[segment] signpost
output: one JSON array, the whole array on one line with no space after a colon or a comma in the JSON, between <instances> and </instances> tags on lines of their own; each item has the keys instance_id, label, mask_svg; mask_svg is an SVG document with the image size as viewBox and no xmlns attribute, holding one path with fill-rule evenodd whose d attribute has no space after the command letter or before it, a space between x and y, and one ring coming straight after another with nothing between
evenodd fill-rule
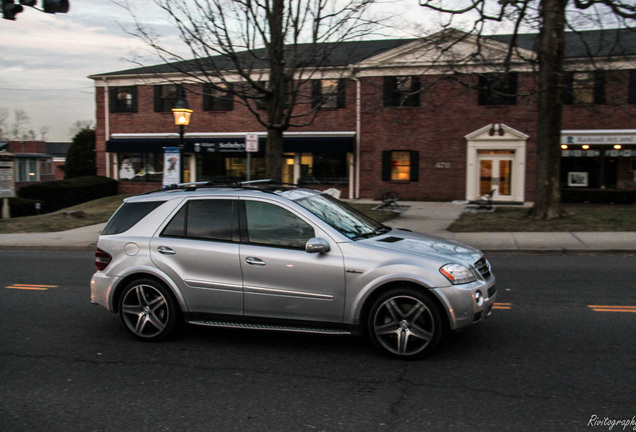
<instances>
[{"instance_id":1,"label":"signpost","mask_svg":"<svg viewBox=\"0 0 636 432\"><path fill-rule=\"evenodd\" d=\"M254 133L247 133L245 140L245 150L247 153L247 181L251 181L251 154L258 151L258 135Z\"/></svg>"},{"instance_id":2,"label":"signpost","mask_svg":"<svg viewBox=\"0 0 636 432\"><path fill-rule=\"evenodd\" d=\"M8 201L8 199L15 196L15 178L14 169L15 157L13 154L5 152L0 152L0 197L2 200L2 214L1 212L2 219L10 219L10 211Z\"/></svg>"}]
</instances>

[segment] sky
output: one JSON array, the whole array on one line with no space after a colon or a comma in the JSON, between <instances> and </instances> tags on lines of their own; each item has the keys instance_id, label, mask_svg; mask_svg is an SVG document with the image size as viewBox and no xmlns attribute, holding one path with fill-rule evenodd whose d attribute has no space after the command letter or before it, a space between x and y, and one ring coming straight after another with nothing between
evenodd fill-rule
<instances>
[{"instance_id":1,"label":"sky","mask_svg":"<svg viewBox=\"0 0 636 432\"><path fill-rule=\"evenodd\" d=\"M34 131L39 140L42 136L42 131L46 130L45 139L50 142L70 141L75 132L72 128L78 121L95 123L95 108L93 80L86 78L91 75L133 68L139 66L131 61L142 56L144 65L161 63L155 58L151 58L147 47L137 38L127 33L124 29L132 30L133 20L130 13L111 0L69 0L71 10L64 14L48 14L26 6L15 21L0 19L0 117L6 117L5 126L15 123L15 110L21 110L29 116L29 122L25 128ZM130 2L142 18L161 34L169 34L171 27L157 11L150 0L131 0ZM426 13L418 4L418 0L400 0L397 5L393 3L385 8L404 17L402 21L411 20L415 25L427 21L424 17ZM396 31L390 37L414 37L413 31ZM166 36L165 42L170 43L170 37Z\"/></svg>"}]
</instances>

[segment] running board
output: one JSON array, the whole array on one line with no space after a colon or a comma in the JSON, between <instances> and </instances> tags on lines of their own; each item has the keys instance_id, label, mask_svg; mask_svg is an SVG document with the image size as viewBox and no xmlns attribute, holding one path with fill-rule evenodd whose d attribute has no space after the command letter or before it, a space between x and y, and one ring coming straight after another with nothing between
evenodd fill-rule
<instances>
[{"instance_id":1,"label":"running board","mask_svg":"<svg viewBox=\"0 0 636 432\"><path fill-rule=\"evenodd\" d=\"M241 329L247 329L273 331L279 331L303 333L338 335L351 335L353 332L342 329L308 327L296 326L274 325L253 324L233 322L215 321L189 321L189 324L212 327L217 327Z\"/></svg>"}]
</instances>

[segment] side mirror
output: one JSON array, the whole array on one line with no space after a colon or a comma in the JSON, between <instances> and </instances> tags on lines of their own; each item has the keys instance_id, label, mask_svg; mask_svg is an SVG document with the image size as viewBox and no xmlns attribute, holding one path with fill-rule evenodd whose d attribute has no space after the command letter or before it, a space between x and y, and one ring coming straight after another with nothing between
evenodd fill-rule
<instances>
[{"instance_id":1,"label":"side mirror","mask_svg":"<svg viewBox=\"0 0 636 432\"><path fill-rule=\"evenodd\" d=\"M307 241L305 248L306 252L311 253L325 253L330 250L330 246L328 242L324 239L320 238L312 238Z\"/></svg>"}]
</instances>

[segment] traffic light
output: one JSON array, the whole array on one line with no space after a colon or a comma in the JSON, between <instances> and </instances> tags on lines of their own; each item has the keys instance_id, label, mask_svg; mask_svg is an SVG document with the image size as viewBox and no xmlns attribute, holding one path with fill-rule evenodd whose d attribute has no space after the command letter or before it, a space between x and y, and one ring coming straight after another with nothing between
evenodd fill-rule
<instances>
[{"instance_id":1,"label":"traffic light","mask_svg":"<svg viewBox=\"0 0 636 432\"><path fill-rule=\"evenodd\" d=\"M15 16L19 13L23 11L23 5L15 4L13 0L2 0L2 8L3 18L9 20L16 20Z\"/></svg>"},{"instance_id":2,"label":"traffic light","mask_svg":"<svg viewBox=\"0 0 636 432\"><path fill-rule=\"evenodd\" d=\"M42 8L44 12L49 13L67 13L69 9L69 4L68 0L42 0Z\"/></svg>"}]
</instances>

